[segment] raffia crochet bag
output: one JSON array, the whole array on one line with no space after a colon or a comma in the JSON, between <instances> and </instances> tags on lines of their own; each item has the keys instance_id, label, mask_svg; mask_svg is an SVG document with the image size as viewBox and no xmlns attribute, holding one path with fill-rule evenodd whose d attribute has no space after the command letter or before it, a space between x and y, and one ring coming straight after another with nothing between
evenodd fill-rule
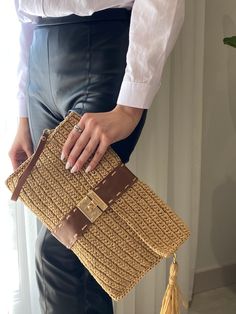
<instances>
[{"instance_id":1,"label":"raffia crochet bag","mask_svg":"<svg viewBox=\"0 0 236 314\"><path fill-rule=\"evenodd\" d=\"M86 164L81 171L73 174L66 170L64 162L60 158L63 145L72 129L80 120L80 116L75 112L70 112L62 122L54 129L44 129L43 133L34 154L19 166L6 180L6 184L13 193L11 199L15 201L19 198L47 227L56 238L75 253L96 280L114 300L119 300L129 292L149 270L159 263L161 259L173 255L174 259L171 267L170 281L163 300L162 313L168 313L168 307L176 307L176 314L181 295L176 280L177 265L175 252L178 248L190 235L189 229L177 214L147 185L140 180L122 163L120 158L110 146L102 159L94 170L88 173L85 172Z\"/></svg>"}]
</instances>

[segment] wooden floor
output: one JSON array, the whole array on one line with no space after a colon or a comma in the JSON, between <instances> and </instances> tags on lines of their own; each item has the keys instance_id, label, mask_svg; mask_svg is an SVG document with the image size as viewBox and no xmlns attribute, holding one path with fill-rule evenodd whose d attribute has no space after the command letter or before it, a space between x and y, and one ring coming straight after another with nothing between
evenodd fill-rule
<instances>
[{"instance_id":1,"label":"wooden floor","mask_svg":"<svg viewBox=\"0 0 236 314\"><path fill-rule=\"evenodd\" d=\"M211 290L194 295L191 305L190 304L189 314L236 314L236 284Z\"/></svg>"}]
</instances>

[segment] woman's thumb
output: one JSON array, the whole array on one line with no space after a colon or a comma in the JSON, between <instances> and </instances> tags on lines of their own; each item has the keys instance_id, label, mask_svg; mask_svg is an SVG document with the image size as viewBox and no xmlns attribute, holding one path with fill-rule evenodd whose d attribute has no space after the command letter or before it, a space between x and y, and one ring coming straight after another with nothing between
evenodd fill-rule
<instances>
[{"instance_id":1,"label":"woman's thumb","mask_svg":"<svg viewBox=\"0 0 236 314\"><path fill-rule=\"evenodd\" d=\"M25 152L27 156L28 159L33 153L33 147L32 146L28 146L25 148Z\"/></svg>"}]
</instances>

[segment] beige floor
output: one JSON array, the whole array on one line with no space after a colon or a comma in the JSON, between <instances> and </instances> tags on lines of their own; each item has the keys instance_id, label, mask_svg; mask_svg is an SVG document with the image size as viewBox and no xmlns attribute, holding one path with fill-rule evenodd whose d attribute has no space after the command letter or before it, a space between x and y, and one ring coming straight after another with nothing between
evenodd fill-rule
<instances>
[{"instance_id":1,"label":"beige floor","mask_svg":"<svg viewBox=\"0 0 236 314\"><path fill-rule=\"evenodd\" d=\"M196 294L194 296L190 307L189 314L236 314L236 284L228 286Z\"/></svg>"}]
</instances>

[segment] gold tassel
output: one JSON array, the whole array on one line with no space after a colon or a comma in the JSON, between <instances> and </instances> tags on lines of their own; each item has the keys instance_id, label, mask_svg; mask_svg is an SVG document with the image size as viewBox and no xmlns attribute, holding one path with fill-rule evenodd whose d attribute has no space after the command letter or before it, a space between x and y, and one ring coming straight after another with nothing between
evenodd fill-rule
<instances>
[{"instance_id":1,"label":"gold tassel","mask_svg":"<svg viewBox=\"0 0 236 314\"><path fill-rule=\"evenodd\" d=\"M173 261L170 267L170 269L169 282L163 298L162 303L160 314L180 314L180 305L182 302L183 306L187 309L188 308L188 304L187 303L183 298L182 294L180 290L177 282L177 278L178 264L176 260L176 253L174 253Z\"/></svg>"}]
</instances>

